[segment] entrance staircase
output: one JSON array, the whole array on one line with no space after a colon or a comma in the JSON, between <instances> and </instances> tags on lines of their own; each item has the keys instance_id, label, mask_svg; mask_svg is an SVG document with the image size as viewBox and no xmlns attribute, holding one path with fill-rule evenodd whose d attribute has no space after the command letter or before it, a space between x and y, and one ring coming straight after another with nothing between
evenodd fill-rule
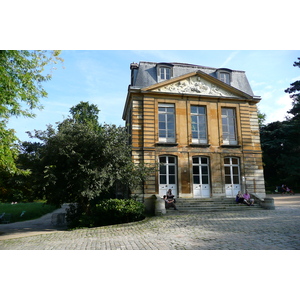
<instances>
[{"instance_id":1,"label":"entrance staircase","mask_svg":"<svg viewBox=\"0 0 300 300\"><path fill-rule=\"evenodd\" d=\"M218 211L233 211L250 210L248 209L255 210L260 210L264 209L260 206L259 201L255 201L254 206L248 206L244 204L236 204L235 198L227 198L218 198L214 199L210 198L188 198L190 199L178 198L176 200L176 206L178 211L174 210L174 208L170 208L166 210L166 214L177 214L181 212L188 212L190 213L195 212Z\"/></svg>"}]
</instances>

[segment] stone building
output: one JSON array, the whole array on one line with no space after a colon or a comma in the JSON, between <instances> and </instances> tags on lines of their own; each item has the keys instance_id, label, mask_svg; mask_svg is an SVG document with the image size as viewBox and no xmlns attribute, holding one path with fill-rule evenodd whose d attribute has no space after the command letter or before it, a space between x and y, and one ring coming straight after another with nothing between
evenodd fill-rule
<instances>
[{"instance_id":1,"label":"stone building","mask_svg":"<svg viewBox=\"0 0 300 300\"><path fill-rule=\"evenodd\" d=\"M128 130L131 135L130 141L132 148L132 158L135 163L158 164L158 171L146 181L140 191L133 191L140 195L146 201L154 195L161 198L170 187L177 198L185 199L194 198L205 199L209 198L220 199L224 197L234 197L238 191L247 189L261 198L265 197L265 191L262 160L257 111L257 103L262 99L254 95L244 72L222 68L213 68L181 63L165 63L142 62L130 64L131 78L123 114Z\"/></svg>"}]
</instances>

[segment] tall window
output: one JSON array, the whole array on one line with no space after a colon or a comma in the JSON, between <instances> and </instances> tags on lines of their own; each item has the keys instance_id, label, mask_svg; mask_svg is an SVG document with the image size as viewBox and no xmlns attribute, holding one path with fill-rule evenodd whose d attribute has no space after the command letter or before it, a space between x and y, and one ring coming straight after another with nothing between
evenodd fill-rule
<instances>
[{"instance_id":1,"label":"tall window","mask_svg":"<svg viewBox=\"0 0 300 300\"><path fill-rule=\"evenodd\" d=\"M207 138L206 117L206 108L202 106L191 106L191 114L192 134L192 143L195 144L202 144L200 143L206 144L207 142Z\"/></svg>"},{"instance_id":2,"label":"tall window","mask_svg":"<svg viewBox=\"0 0 300 300\"><path fill-rule=\"evenodd\" d=\"M226 145L237 145L236 123L236 118L235 109L231 108L222 108L222 122L223 140L223 144Z\"/></svg>"},{"instance_id":3,"label":"tall window","mask_svg":"<svg viewBox=\"0 0 300 300\"><path fill-rule=\"evenodd\" d=\"M175 141L175 108L174 104L159 104L158 111L159 109L159 115L158 113L159 119L159 141L161 142L165 142L174 143Z\"/></svg>"},{"instance_id":4,"label":"tall window","mask_svg":"<svg viewBox=\"0 0 300 300\"><path fill-rule=\"evenodd\" d=\"M167 80L171 78L171 75L170 68L162 67L160 67L160 79L163 80Z\"/></svg>"}]
</instances>

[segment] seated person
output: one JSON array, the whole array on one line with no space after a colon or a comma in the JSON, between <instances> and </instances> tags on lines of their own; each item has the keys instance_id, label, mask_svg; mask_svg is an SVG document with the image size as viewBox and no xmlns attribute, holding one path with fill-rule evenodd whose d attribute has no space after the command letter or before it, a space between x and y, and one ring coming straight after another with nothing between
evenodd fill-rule
<instances>
[{"instance_id":1,"label":"seated person","mask_svg":"<svg viewBox=\"0 0 300 300\"><path fill-rule=\"evenodd\" d=\"M175 205L175 201L176 203L175 197L172 193L172 191L170 188L167 192L167 193L164 197L166 209L171 208L169 207L174 207L174 210L178 210L177 209Z\"/></svg>"},{"instance_id":2,"label":"seated person","mask_svg":"<svg viewBox=\"0 0 300 300\"><path fill-rule=\"evenodd\" d=\"M247 205L252 206L254 206L254 199L250 199L250 195L246 189L245 195L244 193L243 197L245 201L246 200Z\"/></svg>"},{"instance_id":3,"label":"seated person","mask_svg":"<svg viewBox=\"0 0 300 300\"><path fill-rule=\"evenodd\" d=\"M243 194L239 191L237 195L236 196L236 203L238 204L242 204L244 201Z\"/></svg>"}]
</instances>

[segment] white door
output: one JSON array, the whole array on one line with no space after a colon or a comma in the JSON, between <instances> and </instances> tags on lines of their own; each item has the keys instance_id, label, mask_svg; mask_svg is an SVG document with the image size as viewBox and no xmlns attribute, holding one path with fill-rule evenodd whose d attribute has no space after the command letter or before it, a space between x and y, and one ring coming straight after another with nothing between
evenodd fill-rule
<instances>
[{"instance_id":1,"label":"white door","mask_svg":"<svg viewBox=\"0 0 300 300\"><path fill-rule=\"evenodd\" d=\"M172 191L172 193L176 198L177 194L177 171L176 157L172 156L160 156L159 159L160 166L159 169L159 194L161 197L165 195L170 188Z\"/></svg>"},{"instance_id":2,"label":"white door","mask_svg":"<svg viewBox=\"0 0 300 300\"><path fill-rule=\"evenodd\" d=\"M193 193L195 198L210 198L210 190L209 171L209 159L206 157L193 157Z\"/></svg>"},{"instance_id":3,"label":"white door","mask_svg":"<svg viewBox=\"0 0 300 300\"><path fill-rule=\"evenodd\" d=\"M240 172L239 159L237 158L231 157L227 157L224 159L225 177L225 193L226 197L235 197L238 192L239 192L241 188L240 181Z\"/></svg>"}]
</instances>

